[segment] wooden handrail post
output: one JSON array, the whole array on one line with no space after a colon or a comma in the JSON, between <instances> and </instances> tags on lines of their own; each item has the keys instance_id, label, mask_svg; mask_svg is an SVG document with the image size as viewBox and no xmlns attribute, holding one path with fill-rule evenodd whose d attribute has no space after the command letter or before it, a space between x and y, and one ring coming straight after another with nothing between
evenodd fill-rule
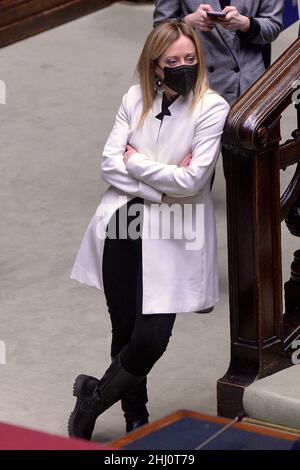
<instances>
[{"instance_id":1,"label":"wooden handrail post","mask_svg":"<svg viewBox=\"0 0 300 470\"><path fill-rule=\"evenodd\" d=\"M218 402L218 414L232 418L243 411L243 394L245 387L257 379L263 377L290 365L290 357L285 353L282 289L281 237L281 225L282 213L280 196L281 140L280 126L281 112L291 103L293 77L300 76L299 56L300 52L300 40L297 40L268 70L233 106L228 118L224 133L223 157L226 178L229 284L231 337L231 361L228 371L218 382L217 388Z\"/></svg>"}]
</instances>

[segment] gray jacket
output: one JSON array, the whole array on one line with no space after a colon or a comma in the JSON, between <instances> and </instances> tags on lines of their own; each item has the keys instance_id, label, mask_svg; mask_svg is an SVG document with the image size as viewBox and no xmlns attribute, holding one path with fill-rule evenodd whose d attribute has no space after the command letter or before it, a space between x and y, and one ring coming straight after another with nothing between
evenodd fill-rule
<instances>
[{"instance_id":1,"label":"gray jacket","mask_svg":"<svg viewBox=\"0 0 300 470\"><path fill-rule=\"evenodd\" d=\"M238 33L227 30L218 24L211 32L199 32L205 52L207 70L210 86L221 94L230 103L246 90L265 70L264 62L262 56L262 46L275 40L283 28L282 19L284 0L231 0L231 6L235 6L241 14L254 18L259 23L260 31L255 37L247 39L241 39ZM218 0L203 1L199 0L155 0L154 25L172 18L180 18L194 12L200 4L208 4L216 11L222 11Z\"/></svg>"}]
</instances>

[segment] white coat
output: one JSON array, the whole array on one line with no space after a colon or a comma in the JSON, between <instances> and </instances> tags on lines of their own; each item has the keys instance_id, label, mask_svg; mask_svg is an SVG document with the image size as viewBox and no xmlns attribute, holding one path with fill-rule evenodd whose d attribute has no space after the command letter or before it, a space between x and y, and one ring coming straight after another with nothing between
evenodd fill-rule
<instances>
[{"instance_id":1,"label":"white coat","mask_svg":"<svg viewBox=\"0 0 300 470\"><path fill-rule=\"evenodd\" d=\"M143 281L143 313L178 313L199 311L215 305L218 300L218 274L215 220L210 188L210 181L220 150L220 141L229 106L225 100L216 93L208 90L200 102L191 110L192 93L187 98L179 97L169 107L172 116L165 116L162 122L155 117L161 110L162 94L158 92L152 108L141 127L138 124L142 108L142 99L140 86L134 84L124 96L115 120L115 124L104 148L101 170L103 179L111 185L104 195L100 204L85 233L72 271L71 278L89 286L103 290L102 271L102 257L107 223L118 208L134 197L138 196L144 199L144 217L142 251ZM203 244L195 244L192 249L187 249L188 236L185 231L181 239L152 239L146 235L147 223L151 216L151 203L162 204L178 203L183 208L185 203L193 206L192 225L198 224L197 230L203 234ZM132 155L125 166L123 158L127 143L131 144L139 152ZM187 168L178 167L178 164L192 151L192 161ZM198 204L203 208L202 219L196 217L195 209Z\"/></svg>"}]
</instances>

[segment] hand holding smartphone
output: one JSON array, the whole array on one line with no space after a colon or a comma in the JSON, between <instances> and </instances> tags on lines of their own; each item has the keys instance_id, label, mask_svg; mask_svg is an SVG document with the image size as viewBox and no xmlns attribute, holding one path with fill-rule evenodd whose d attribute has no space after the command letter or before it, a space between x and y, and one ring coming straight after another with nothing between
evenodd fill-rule
<instances>
[{"instance_id":1,"label":"hand holding smartphone","mask_svg":"<svg viewBox=\"0 0 300 470\"><path fill-rule=\"evenodd\" d=\"M212 19L224 18L226 17L226 13L213 11L206 11L207 16Z\"/></svg>"}]
</instances>

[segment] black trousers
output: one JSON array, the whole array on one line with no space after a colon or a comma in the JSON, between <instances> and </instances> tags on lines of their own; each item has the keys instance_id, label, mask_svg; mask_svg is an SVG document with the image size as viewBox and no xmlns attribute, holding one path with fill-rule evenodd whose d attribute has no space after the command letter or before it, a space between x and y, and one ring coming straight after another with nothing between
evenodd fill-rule
<instances>
[{"instance_id":1,"label":"black trousers","mask_svg":"<svg viewBox=\"0 0 300 470\"><path fill-rule=\"evenodd\" d=\"M142 287L142 238L132 240L128 235L126 239L119 239L119 226L117 222L117 229L116 238L105 238L103 261L103 279L105 296L112 326L112 335L111 354L114 358L119 352L122 366L131 374L143 376L147 374L166 349L171 336L176 314L142 314L142 300L143 296ZM143 200L139 198L134 198L127 204L127 208L134 203L139 203L143 209ZM126 229L132 219L128 218ZM118 221L119 211L115 215Z\"/></svg>"}]
</instances>

